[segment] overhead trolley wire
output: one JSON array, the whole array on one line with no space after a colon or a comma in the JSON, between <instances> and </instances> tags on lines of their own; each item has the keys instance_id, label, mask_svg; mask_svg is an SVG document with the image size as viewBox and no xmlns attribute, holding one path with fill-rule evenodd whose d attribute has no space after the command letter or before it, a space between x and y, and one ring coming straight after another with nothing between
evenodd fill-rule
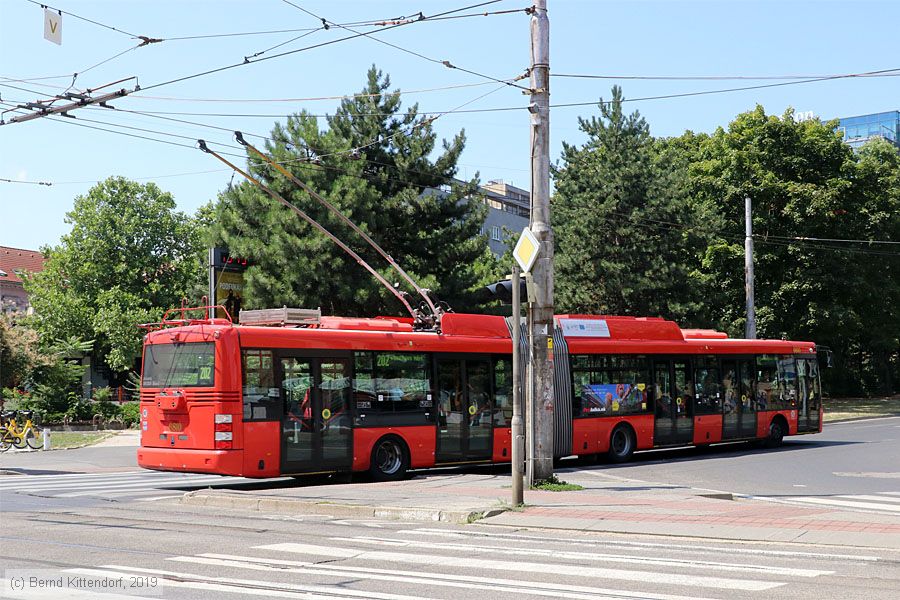
<instances>
[{"instance_id":1,"label":"overhead trolley wire","mask_svg":"<svg viewBox=\"0 0 900 600\"><path fill-rule=\"evenodd\" d=\"M141 38L141 36L126 31L79 15L50 6L45 3L34 0L27 0L27 1L40 7L57 11L60 14L66 14L77 19L79 19L104 28L110 30L135 38Z\"/></svg>"},{"instance_id":2,"label":"overhead trolley wire","mask_svg":"<svg viewBox=\"0 0 900 600\"><path fill-rule=\"evenodd\" d=\"M735 234L729 234L718 230L714 230L704 226L636 216L632 214L613 211L601 216L605 220L611 221L618 218L624 218L636 223L658 230L675 228L684 230L690 233L697 233L717 236L734 243L743 243L745 237ZM753 234L754 242L759 243L784 247L796 247L808 250L821 251L832 251L868 255L893 257L900 256L900 252L860 248L846 248L816 244L809 244L784 240L772 239L779 237L762 234ZM581 203L576 206L587 209L594 208L585 203ZM866 243L870 241L859 241Z\"/></svg>"},{"instance_id":3,"label":"overhead trolley wire","mask_svg":"<svg viewBox=\"0 0 900 600\"><path fill-rule=\"evenodd\" d=\"M733 75L681 76L613 75L581 74L550 73L550 77L563 78L618 80L667 81L716 81L739 80L788 80L811 79L824 79L840 77L895 77L900 76L900 69L892 69L885 72L879 72L871 74L841 74L819 75L780 75L758 76Z\"/></svg>"},{"instance_id":4,"label":"overhead trolley wire","mask_svg":"<svg viewBox=\"0 0 900 600\"><path fill-rule=\"evenodd\" d=\"M420 93L426 93L490 85L491 81L477 82L409 90L377 93L359 93L329 96L322 96L287 98L264 98L260 99L248 98L190 98L159 96L147 96L137 92L129 95L133 98L183 102L248 103L306 102L315 101L343 100L381 96L391 96L408 95Z\"/></svg>"},{"instance_id":5,"label":"overhead trolley wire","mask_svg":"<svg viewBox=\"0 0 900 600\"><path fill-rule=\"evenodd\" d=\"M281 0L285 3L322 22L323 25L326 29L332 26L344 29L354 34L361 35L380 43L430 62L454 69L492 81L505 84L522 90L529 91L529 88L517 84L513 82L501 80L491 76L478 72L454 65L448 60L442 60L433 58L393 43L375 37L369 33L360 32L343 25L328 20L296 4L290 0ZM421 17L410 22L415 22L427 19L420 13Z\"/></svg>"},{"instance_id":6,"label":"overhead trolley wire","mask_svg":"<svg viewBox=\"0 0 900 600\"><path fill-rule=\"evenodd\" d=\"M223 66L157 83L142 87L144 91L216 73L246 65L274 59L306 51L365 36L365 32L348 36L267 56L260 57L253 60L245 60L241 62ZM403 22L388 26L380 31L385 31L413 23L422 22L430 18L443 16L498 2L502 0L491 0L485 2L440 13L410 22Z\"/></svg>"}]
</instances>

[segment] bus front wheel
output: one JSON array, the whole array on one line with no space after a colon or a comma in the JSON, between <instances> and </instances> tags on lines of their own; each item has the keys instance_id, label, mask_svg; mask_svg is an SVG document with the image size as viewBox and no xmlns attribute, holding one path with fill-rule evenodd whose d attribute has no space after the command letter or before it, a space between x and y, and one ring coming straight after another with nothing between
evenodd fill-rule
<instances>
[{"instance_id":1,"label":"bus front wheel","mask_svg":"<svg viewBox=\"0 0 900 600\"><path fill-rule=\"evenodd\" d=\"M623 426L619 426L614 429L610 438L610 445L608 453L608 457L611 462L618 463L624 462L630 459L635 449L635 442L634 435L629 427Z\"/></svg>"},{"instance_id":2,"label":"bus front wheel","mask_svg":"<svg viewBox=\"0 0 900 600\"><path fill-rule=\"evenodd\" d=\"M371 458L370 473L374 481L396 481L405 477L409 464L409 454L404 443L396 437L386 437L379 440L373 449Z\"/></svg>"}]
</instances>

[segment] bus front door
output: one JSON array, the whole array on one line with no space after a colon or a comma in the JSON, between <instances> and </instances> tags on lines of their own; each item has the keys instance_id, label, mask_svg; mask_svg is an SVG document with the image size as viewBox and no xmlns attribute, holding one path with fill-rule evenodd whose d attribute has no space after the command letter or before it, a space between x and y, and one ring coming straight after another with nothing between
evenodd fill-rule
<instances>
[{"instance_id":1,"label":"bus front door","mask_svg":"<svg viewBox=\"0 0 900 600\"><path fill-rule=\"evenodd\" d=\"M345 470L349 470L352 465L352 440L351 417L349 413L351 374L349 357L326 358L295 356L280 356L278 363L278 373L284 409L282 421L281 470L283 474Z\"/></svg>"},{"instance_id":2,"label":"bus front door","mask_svg":"<svg viewBox=\"0 0 900 600\"><path fill-rule=\"evenodd\" d=\"M492 389L491 362L487 359L438 358L436 362L436 376L438 400L436 463L448 463L471 462L489 460L492 455Z\"/></svg>"},{"instance_id":3,"label":"bus front door","mask_svg":"<svg viewBox=\"0 0 900 600\"><path fill-rule=\"evenodd\" d=\"M653 360L653 391L655 407L654 446L690 444L693 438L693 419L690 400L686 393L686 389L689 370L686 361Z\"/></svg>"}]
</instances>

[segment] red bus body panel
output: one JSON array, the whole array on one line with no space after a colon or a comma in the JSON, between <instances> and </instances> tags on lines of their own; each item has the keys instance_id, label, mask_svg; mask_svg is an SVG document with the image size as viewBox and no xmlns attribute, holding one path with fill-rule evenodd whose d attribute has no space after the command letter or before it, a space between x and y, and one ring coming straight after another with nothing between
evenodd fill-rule
<instances>
[{"instance_id":1,"label":"red bus body panel","mask_svg":"<svg viewBox=\"0 0 900 600\"><path fill-rule=\"evenodd\" d=\"M243 450L242 475L246 477L277 477L280 473L281 451L281 422L268 421L266 422L247 422L243 424Z\"/></svg>"},{"instance_id":2,"label":"red bus body panel","mask_svg":"<svg viewBox=\"0 0 900 600\"><path fill-rule=\"evenodd\" d=\"M400 437L406 444L410 451L410 467L415 468L424 468L434 466L435 462L436 432L436 426L408 426L404 427L357 428L353 429L353 471L366 471L370 468L372 451L376 442L385 435L394 435Z\"/></svg>"},{"instance_id":3,"label":"red bus body panel","mask_svg":"<svg viewBox=\"0 0 900 600\"><path fill-rule=\"evenodd\" d=\"M720 442L722 440L723 422L723 415L702 415L694 417L694 433L693 444L708 444Z\"/></svg>"},{"instance_id":4,"label":"red bus body panel","mask_svg":"<svg viewBox=\"0 0 900 600\"><path fill-rule=\"evenodd\" d=\"M492 458L493 462L498 463L511 462L512 439L511 428L498 428L493 430L493 454Z\"/></svg>"},{"instance_id":5,"label":"red bus body panel","mask_svg":"<svg viewBox=\"0 0 900 600\"><path fill-rule=\"evenodd\" d=\"M449 354L510 355L512 346L506 321L500 316L448 313L441 318L442 333L414 331L409 319L395 318L364 319L322 317L318 328L233 326L219 320L152 332L145 337L145 351L152 344L215 342L214 387L144 388L141 393L141 447L138 451L138 465L151 469L200 472L251 477L280 476L282 427L278 421L243 422L241 348L337 352L373 351L414 352ZM723 355L814 355L816 346L807 341L729 339L712 330L681 330L676 323L657 318L560 315L556 319L604 319L610 337L565 337L569 354L617 354L682 356ZM409 447L411 468L434 467L438 425L417 425L367 428L353 427L353 471L369 470L373 446L383 435L397 435ZM654 448L654 414L647 412L638 415L573 418L572 454L596 454L608 452L612 430L622 422L629 424L635 432L637 450ZM694 418L694 445L722 442L723 415L701 415ZM788 425L788 436L797 434L797 409L758 412L757 438L766 438L772 419L781 414ZM511 429L502 427L493 430L492 462L511 462ZM214 422L217 415L232 415L231 449L217 448ZM820 407L818 432L822 430L822 412Z\"/></svg>"},{"instance_id":6,"label":"red bus body panel","mask_svg":"<svg viewBox=\"0 0 900 600\"><path fill-rule=\"evenodd\" d=\"M138 464L143 468L159 470L192 472L239 476L243 475L242 452L238 450L198 450L184 449L174 450L166 448L140 447L137 452Z\"/></svg>"}]
</instances>

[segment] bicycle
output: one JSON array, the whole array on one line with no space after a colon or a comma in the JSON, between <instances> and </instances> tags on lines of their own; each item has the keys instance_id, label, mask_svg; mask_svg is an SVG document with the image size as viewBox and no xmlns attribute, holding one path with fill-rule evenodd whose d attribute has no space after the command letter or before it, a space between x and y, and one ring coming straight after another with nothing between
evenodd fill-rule
<instances>
[{"instance_id":1,"label":"bicycle","mask_svg":"<svg viewBox=\"0 0 900 600\"><path fill-rule=\"evenodd\" d=\"M0 452L4 452L14 445L14 444L18 439L14 432L9 431L11 425L15 427L15 411L5 411L0 414Z\"/></svg>"},{"instance_id":2,"label":"bicycle","mask_svg":"<svg viewBox=\"0 0 900 600\"><path fill-rule=\"evenodd\" d=\"M34 424L32 421L33 411L11 411L0 414L5 421L0 430L0 451L6 451L12 446L21 449L27 447L34 449L39 449L42 445L42 440L38 439ZM26 420L20 430L16 420L19 415Z\"/></svg>"}]
</instances>

